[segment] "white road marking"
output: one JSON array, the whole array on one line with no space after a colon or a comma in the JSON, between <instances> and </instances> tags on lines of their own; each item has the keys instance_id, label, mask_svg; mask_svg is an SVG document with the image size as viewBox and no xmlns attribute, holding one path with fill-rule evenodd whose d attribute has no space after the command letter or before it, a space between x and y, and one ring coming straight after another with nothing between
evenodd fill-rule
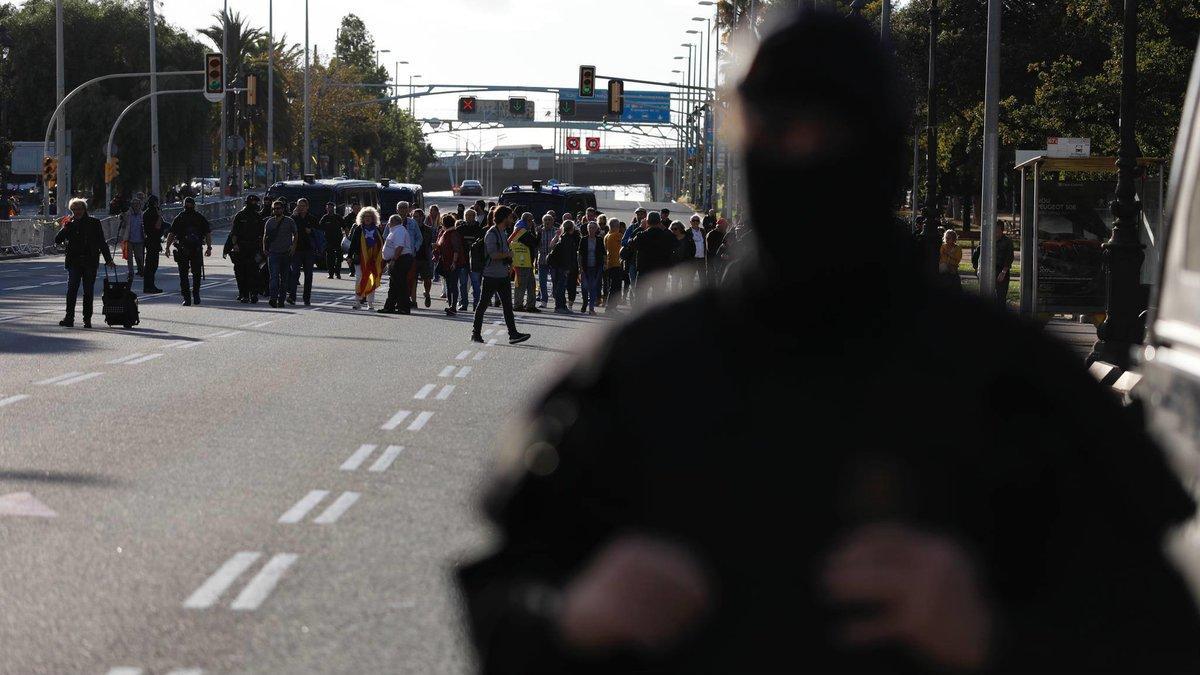
<instances>
[{"instance_id":1,"label":"white road marking","mask_svg":"<svg viewBox=\"0 0 1200 675\"><path fill-rule=\"evenodd\" d=\"M30 398L30 395L20 394L1 399L0 400L0 408L13 404L26 399Z\"/></svg>"},{"instance_id":2,"label":"white road marking","mask_svg":"<svg viewBox=\"0 0 1200 675\"><path fill-rule=\"evenodd\" d=\"M275 322L272 320L270 321L266 321L260 322L251 326L251 327L256 328L262 328Z\"/></svg>"},{"instance_id":3,"label":"white road marking","mask_svg":"<svg viewBox=\"0 0 1200 675\"><path fill-rule=\"evenodd\" d=\"M482 336L489 336L495 333L495 329L489 329L482 332Z\"/></svg>"},{"instance_id":4,"label":"white road marking","mask_svg":"<svg viewBox=\"0 0 1200 675\"><path fill-rule=\"evenodd\" d=\"M107 362L107 364L112 365L121 364L143 356L145 354L139 353L133 353L135 354L128 355L124 357Z\"/></svg>"},{"instance_id":5,"label":"white road marking","mask_svg":"<svg viewBox=\"0 0 1200 675\"><path fill-rule=\"evenodd\" d=\"M107 673L107 675L142 675L144 671L140 668L134 667L113 667Z\"/></svg>"},{"instance_id":6,"label":"white road marking","mask_svg":"<svg viewBox=\"0 0 1200 675\"><path fill-rule=\"evenodd\" d=\"M93 372L91 373L83 374L69 379L56 382L55 385L60 386L68 386L98 377L104 374L103 372Z\"/></svg>"},{"instance_id":7,"label":"white road marking","mask_svg":"<svg viewBox=\"0 0 1200 675\"><path fill-rule=\"evenodd\" d=\"M281 553L272 557L262 569L241 592L230 606L232 610L243 611L251 611L256 609L265 601L287 570L297 560L297 555L288 553Z\"/></svg>"},{"instance_id":8,"label":"white road marking","mask_svg":"<svg viewBox=\"0 0 1200 675\"><path fill-rule=\"evenodd\" d=\"M176 347L178 349L191 349L202 345L205 343L202 341L191 341L189 342L185 342L181 344Z\"/></svg>"},{"instance_id":9,"label":"white road marking","mask_svg":"<svg viewBox=\"0 0 1200 675\"><path fill-rule=\"evenodd\" d=\"M431 392L436 388L437 384L426 384L420 389L414 397L414 399L426 399Z\"/></svg>"},{"instance_id":10,"label":"white road marking","mask_svg":"<svg viewBox=\"0 0 1200 675\"><path fill-rule=\"evenodd\" d=\"M329 493L325 490L312 490L279 518L278 522L284 524L294 524L300 522L308 512L318 505Z\"/></svg>"},{"instance_id":11,"label":"white road marking","mask_svg":"<svg viewBox=\"0 0 1200 675\"><path fill-rule=\"evenodd\" d=\"M411 411L405 410L400 410L386 423L380 429L390 431L395 429L400 426L411 413Z\"/></svg>"},{"instance_id":12,"label":"white road marking","mask_svg":"<svg viewBox=\"0 0 1200 675\"><path fill-rule=\"evenodd\" d=\"M18 319L23 318L21 315L11 315L13 316L0 317L0 323L18 320Z\"/></svg>"},{"instance_id":13,"label":"white road marking","mask_svg":"<svg viewBox=\"0 0 1200 675\"><path fill-rule=\"evenodd\" d=\"M372 465L369 469L370 472L382 472L387 470L397 457L403 450L403 446L394 446L389 446L384 452Z\"/></svg>"},{"instance_id":14,"label":"white road marking","mask_svg":"<svg viewBox=\"0 0 1200 675\"><path fill-rule=\"evenodd\" d=\"M256 326L258 322L256 321L252 321L245 324L240 325L237 327L242 328L247 328L254 327Z\"/></svg>"},{"instance_id":15,"label":"white road marking","mask_svg":"<svg viewBox=\"0 0 1200 675\"><path fill-rule=\"evenodd\" d=\"M35 382L35 385L47 385L54 384L60 381L68 379L83 374L79 372L71 372L37 382Z\"/></svg>"},{"instance_id":16,"label":"white road marking","mask_svg":"<svg viewBox=\"0 0 1200 675\"><path fill-rule=\"evenodd\" d=\"M243 573L256 561L261 557L261 553L255 552L239 552L230 558L191 595L183 604L184 608L195 609L201 609L211 607L234 582Z\"/></svg>"},{"instance_id":17,"label":"white road marking","mask_svg":"<svg viewBox=\"0 0 1200 675\"><path fill-rule=\"evenodd\" d=\"M464 378L471 373L472 367L468 366L464 366L455 374L455 378L459 379Z\"/></svg>"},{"instance_id":18,"label":"white road marking","mask_svg":"<svg viewBox=\"0 0 1200 675\"><path fill-rule=\"evenodd\" d=\"M161 357L165 355L161 353L153 353L141 357L131 361L124 363L129 366L138 365Z\"/></svg>"},{"instance_id":19,"label":"white road marking","mask_svg":"<svg viewBox=\"0 0 1200 675\"><path fill-rule=\"evenodd\" d=\"M466 350L459 353L455 358L455 360L464 360L471 354L471 350Z\"/></svg>"},{"instance_id":20,"label":"white road marking","mask_svg":"<svg viewBox=\"0 0 1200 675\"><path fill-rule=\"evenodd\" d=\"M358 469L362 464L375 450L378 446L374 445L363 444L341 465L340 470L345 471L353 471Z\"/></svg>"},{"instance_id":21,"label":"white road marking","mask_svg":"<svg viewBox=\"0 0 1200 675\"><path fill-rule=\"evenodd\" d=\"M223 330L203 336L205 338L212 338L220 336L226 333L228 331Z\"/></svg>"},{"instance_id":22,"label":"white road marking","mask_svg":"<svg viewBox=\"0 0 1200 675\"><path fill-rule=\"evenodd\" d=\"M11 287L5 288L0 290L9 291L13 291L28 290L37 288L41 285L24 285L22 286Z\"/></svg>"},{"instance_id":23,"label":"white road marking","mask_svg":"<svg viewBox=\"0 0 1200 675\"><path fill-rule=\"evenodd\" d=\"M498 319L498 320L491 321L493 325L498 325L496 326L502 325L503 321Z\"/></svg>"},{"instance_id":24,"label":"white road marking","mask_svg":"<svg viewBox=\"0 0 1200 675\"><path fill-rule=\"evenodd\" d=\"M344 492L321 514L312 521L316 524L333 524L359 499L360 494L356 492Z\"/></svg>"},{"instance_id":25,"label":"white road marking","mask_svg":"<svg viewBox=\"0 0 1200 675\"><path fill-rule=\"evenodd\" d=\"M444 400L448 399L456 387L453 385L444 385L436 396L436 400Z\"/></svg>"},{"instance_id":26,"label":"white road marking","mask_svg":"<svg viewBox=\"0 0 1200 675\"><path fill-rule=\"evenodd\" d=\"M456 368L455 366L450 365L442 369L439 374L439 377L444 378L449 377L452 375Z\"/></svg>"},{"instance_id":27,"label":"white road marking","mask_svg":"<svg viewBox=\"0 0 1200 675\"><path fill-rule=\"evenodd\" d=\"M231 337L242 334L244 331L231 331L217 337L224 338Z\"/></svg>"},{"instance_id":28,"label":"white road marking","mask_svg":"<svg viewBox=\"0 0 1200 675\"><path fill-rule=\"evenodd\" d=\"M418 431L422 429L433 415L433 412L420 412L411 424L407 428L408 431Z\"/></svg>"},{"instance_id":29,"label":"white road marking","mask_svg":"<svg viewBox=\"0 0 1200 675\"><path fill-rule=\"evenodd\" d=\"M472 360L477 361L483 360L487 356L488 352L484 351L479 351L481 352L476 353Z\"/></svg>"},{"instance_id":30,"label":"white road marking","mask_svg":"<svg viewBox=\"0 0 1200 675\"><path fill-rule=\"evenodd\" d=\"M167 675L203 675L203 670L198 668L188 668L186 669L175 669L168 672Z\"/></svg>"},{"instance_id":31,"label":"white road marking","mask_svg":"<svg viewBox=\"0 0 1200 675\"><path fill-rule=\"evenodd\" d=\"M494 346L498 343L496 338L492 338L487 341L487 345L490 346Z\"/></svg>"}]
</instances>

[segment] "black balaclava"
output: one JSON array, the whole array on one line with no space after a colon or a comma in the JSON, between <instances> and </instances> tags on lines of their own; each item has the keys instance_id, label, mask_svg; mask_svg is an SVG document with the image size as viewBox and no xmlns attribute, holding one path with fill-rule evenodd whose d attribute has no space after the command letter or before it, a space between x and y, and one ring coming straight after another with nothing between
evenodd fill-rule
<instances>
[{"instance_id":1,"label":"black balaclava","mask_svg":"<svg viewBox=\"0 0 1200 675\"><path fill-rule=\"evenodd\" d=\"M834 281L861 274L863 267L894 266L898 270L911 262L910 246L896 234L889 214L901 177L902 120L891 59L880 46L878 37L860 20L819 11L800 11L762 42L752 66L738 88L746 110L746 167L748 191L761 271L774 283L810 283L827 278Z\"/></svg>"}]
</instances>

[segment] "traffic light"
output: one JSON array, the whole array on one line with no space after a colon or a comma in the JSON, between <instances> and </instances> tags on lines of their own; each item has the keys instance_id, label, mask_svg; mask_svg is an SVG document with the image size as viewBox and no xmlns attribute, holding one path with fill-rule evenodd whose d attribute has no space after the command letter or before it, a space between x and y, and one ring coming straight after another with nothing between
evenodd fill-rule
<instances>
[{"instance_id":1,"label":"traffic light","mask_svg":"<svg viewBox=\"0 0 1200 675\"><path fill-rule=\"evenodd\" d=\"M217 102L221 101L225 93L224 56L220 53L207 53L205 60L205 76L206 80L204 96L211 102Z\"/></svg>"},{"instance_id":2,"label":"traffic light","mask_svg":"<svg viewBox=\"0 0 1200 675\"><path fill-rule=\"evenodd\" d=\"M112 183L119 174L119 161L117 157L113 157L105 164L105 183Z\"/></svg>"},{"instance_id":3,"label":"traffic light","mask_svg":"<svg viewBox=\"0 0 1200 675\"><path fill-rule=\"evenodd\" d=\"M608 112L610 116L621 117L624 112L625 103L624 98L624 80L614 79L609 80L608 97Z\"/></svg>"},{"instance_id":4,"label":"traffic light","mask_svg":"<svg viewBox=\"0 0 1200 675\"><path fill-rule=\"evenodd\" d=\"M572 118L576 116L576 102L573 100L561 100L559 103L559 114L561 118Z\"/></svg>"},{"instance_id":5,"label":"traffic light","mask_svg":"<svg viewBox=\"0 0 1200 675\"><path fill-rule=\"evenodd\" d=\"M257 76L253 75L247 75L246 80L246 101L247 105L253 106L257 105Z\"/></svg>"},{"instance_id":6,"label":"traffic light","mask_svg":"<svg viewBox=\"0 0 1200 675\"><path fill-rule=\"evenodd\" d=\"M526 108L527 102L525 98L509 98L508 105L509 113L514 116L524 116L526 113Z\"/></svg>"},{"instance_id":7,"label":"traffic light","mask_svg":"<svg viewBox=\"0 0 1200 675\"><path fill-rule=\"evenodd\" d=\"M46 156L43 163L43 180L44 186L48 189L56 187L58 162L54 157Z\"/></svg>"},{"instance_id":8,"label":"traffic light","mask_svg":"<svg viewBox=\"0 0 1200 675\"><path fill-rule=\"evenodd\" d=\"M459 97L459 113L462 115L472 115L476 113L477 109L477 101L476 97Z\"/></svg>"},{"instance_id":9,"label":"traffic light","mask_svg":"<svg viewBox=\"0 0 1200 675\"><path fill-rule=\"evenodd\" d=\"M594 98L595 92L596 66L580 66L579 91L579 96L586 98Z\"/></svg>"}]
</instances>

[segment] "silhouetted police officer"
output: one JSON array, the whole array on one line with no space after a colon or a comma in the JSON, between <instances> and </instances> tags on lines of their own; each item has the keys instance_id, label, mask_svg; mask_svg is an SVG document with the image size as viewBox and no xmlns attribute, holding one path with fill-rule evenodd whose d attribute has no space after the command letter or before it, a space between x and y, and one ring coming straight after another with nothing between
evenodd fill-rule
<instances>
[{"instance_id":1,"label":"silhouetted police officer","mask_svg":"<svg viewBox=\"0 0 1200 675\"><path fill-rule=\"evenodd\" d=\"M459 572L483 669L489 672L813 672L1200 673L1200 627L1192 597L1161 551L1167 529L1192 516L1195 508L1135 420L1090 378L1079 359L988 303L938 290L922 273L912 247L891 227L890 208L901 181L904 126L893 74L875 35L859 22L820 12L792 20L764 41L741 87L748 187L759 253L730 284L649 309L605 341L537 405L532 436L510 449L507 472L487 506L502 535L493 554ZM698 391L714 395L714 413L666 424L658 402L692 400ZM855 255L845 255L842 209L854 205ZM966 344L980 357L960 371L944 352ZM970 433L947 431L946 414ZM792 299L786 318L778 312L781 297Z\"/></svg>"},{"instance_id":2,"label":"silhouetted police officer","mask_svg":"<svg viewBox=\"0 0 1200 675\"><path fill-rule=\"evenodd\" d=\"M173 221L166 240L165 247L169 252L173 243L175 245L174 258L179 268L180 288L184 306L201 303L200 290L203 272L203 257L211 256L211 226L205 217L196 211L194 198L189 197L184 200L184 210ZM189 285L189 271L191 280Z\"/></svg>"}]
</instances>

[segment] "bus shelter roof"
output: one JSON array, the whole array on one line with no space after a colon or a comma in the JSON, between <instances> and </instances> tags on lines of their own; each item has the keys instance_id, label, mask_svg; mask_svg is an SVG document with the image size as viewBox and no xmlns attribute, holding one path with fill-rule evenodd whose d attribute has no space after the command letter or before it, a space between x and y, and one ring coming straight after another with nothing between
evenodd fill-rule
<instances>
[{"instance_id":1,"label":"bus shelter roof","mask_svg":"<svg viewBox=\"0 0 1200 675\"><path fill-rule=\"evenodd\" d=\"M1015 166L1013 170L1020 170L1038 165L1042 171L1063 171L1093 173L1115 173L1118 169L1116 165L1117 157L1051 157L1042 155L1027 160ZM1162 158L1150 157L1143 157L1138 159L1138 164L1144 166L1153 166L1160 165L1166 161Z\"/></svg>"}]
</instances>

